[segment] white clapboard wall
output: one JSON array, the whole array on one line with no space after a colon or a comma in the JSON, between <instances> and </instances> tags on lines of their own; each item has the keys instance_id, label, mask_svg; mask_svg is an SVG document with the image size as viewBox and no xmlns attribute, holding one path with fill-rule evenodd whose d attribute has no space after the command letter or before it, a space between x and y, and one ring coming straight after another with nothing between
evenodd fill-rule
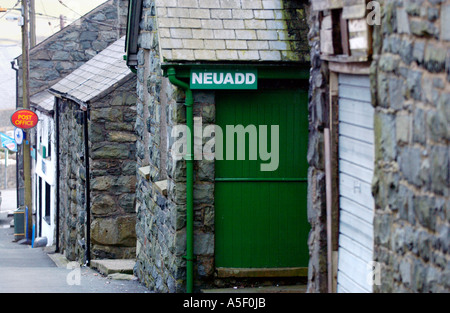
<instances>
[{"instance_id":1,"label":"white clapboard wall","mask_svg":"<svg viewBox=\"0 0 450 313\"><path fill-rule=\"evenodd\" d=\"M340 213L337 288L337 292L372 292L372 284L368 283L368 278L372 270L370 266L373 259L373 228L374 200L371 193L371 183L373 175L374 161L374 139L373 124L374 110L370 102L370 84L368 76L339 74L339 177Z\"/></svg>"}]
</instances>

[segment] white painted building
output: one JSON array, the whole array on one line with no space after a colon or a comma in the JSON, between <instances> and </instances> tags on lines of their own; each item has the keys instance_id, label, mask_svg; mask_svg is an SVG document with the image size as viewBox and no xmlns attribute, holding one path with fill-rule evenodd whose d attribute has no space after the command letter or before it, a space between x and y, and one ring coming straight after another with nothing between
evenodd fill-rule
<instances>
[{"instance_id":1,"label":"white painted building","mask_svg":"<svg viewBox=\"0 0 450 313\"><path fill-rule=\"evenodd\" d=\"M56 238L55 236L57 219L56 212L56 166L57 162L56 153L56 130L54 116L53 105L54 97L46 91L44 91L33 96L31 99L32 106L39 118L39 122L34 130L32 142L34 142L32 157L34 162L32 179L33 201L33 210L36 214L35 225L35 233L36 237L43 237L47 238L47 246L54 245Z\"/></svg>"}]
</instances>

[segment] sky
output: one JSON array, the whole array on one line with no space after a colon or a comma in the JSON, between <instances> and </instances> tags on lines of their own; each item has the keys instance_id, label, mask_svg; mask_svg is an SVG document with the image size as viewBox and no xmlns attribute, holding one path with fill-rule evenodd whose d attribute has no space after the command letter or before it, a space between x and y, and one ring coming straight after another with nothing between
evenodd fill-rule
<instances>
[{"instance_id":1,"label":"sky","mask_svg":"<svg viewBox=\"0 0 450 313\"><path fill-rule=\"evenodd\" d=\"M15 81L15 72L11 68L11 62L16 57L21 54L21 28L18 23L18 19L20 15L21 4L21 0L0 0L0 8L7 8L8 12L0 12L0 123L6 119L2 115L2 110L6 110L15 109L15 96L16 92ZM60 15L64 15L64 27L108 0L35 0L36 14L36 35L38 43L60 30ZM10 113L3 113L4 115Z\"/></svg>"}]
</instances>

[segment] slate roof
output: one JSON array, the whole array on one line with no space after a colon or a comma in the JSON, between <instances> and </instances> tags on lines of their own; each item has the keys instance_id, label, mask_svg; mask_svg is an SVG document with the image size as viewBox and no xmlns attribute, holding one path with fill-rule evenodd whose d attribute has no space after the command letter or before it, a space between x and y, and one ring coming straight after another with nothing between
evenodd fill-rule
<instances>
[{"instance_id":1,"label":"slate roof","mask_svg":"<svg viewBox=\"0 0 450 313\"><path fill-rule=\"evenodd\" d=\"M37 93L30 97L30 102L32 107L44 112L49 113L54 110L54 97L51 93L46 90L45 90L38 93Z\"/></svg>"},{"instance_id":2,"label":"slate roof","mask_svg":"<svg viewBox=\"0 0 450 313\"><path fill-rule=\"evenodd\" d=\"M129 75L133 75L123 58L124 52L125 36L112 44L67 76L54 85L49 89L51 92L59 94L78 102L87 103L103 93Z\"/></svg>"},{"instance_id":3,"label":"slate roof","mask_svg":"<svg viewBox=\"0 0 450 313\"><path fill-rule=\"evenodd\" d=\"M305 8L303 1L278 0L156 0L156 6L160 53L163 59L167 61L289 61L306 61L310 52L307 46L304 54L300 53L298 48L305 45L307 31L306 14L295 9ZM303 32L302 38L298 37L298 32Z\"/></svg>"}]
</instances>

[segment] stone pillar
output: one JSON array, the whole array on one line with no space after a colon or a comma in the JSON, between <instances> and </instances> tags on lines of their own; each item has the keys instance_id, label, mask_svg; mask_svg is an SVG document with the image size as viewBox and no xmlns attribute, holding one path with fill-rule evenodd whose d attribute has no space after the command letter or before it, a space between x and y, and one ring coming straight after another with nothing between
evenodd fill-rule
<instances>
[{"instance_id":1,"label":"stone pillar","mask_svg":"<svg viewBox=\"0 0 450 313\"><path fill-rule=\"evenodd\" d=\"M85 209L85 171L83 159L84 155L83 127L82 123L82 113L77 104L67 100L58 99L58 104L60 108L60 127L59 131L60 149L60 173L59 177L60 183L60 216L59 220L60 224L60 245L61 251L69 260L84 263L85 259L85 255L81 243L86 242L85 223L86 214Z\"/></svg>"},{"instance_id":2,"label":"stone pillar","mask_svg":"<svg viewBox=\"0 0 450 313\"><path fill-rule=\"evenodd\" d=\"M324 150L324 138L323 129L325 125L324 116L328 107L328 90L329 88L327 78L329 75L327 64L320 59L319 18L319 12L310 11L309 22L310 30L308 36L310 46L311 64L309 95L309 114L310 118L309 133L308 160L309 165L308 178L308 220L311 225L311 229L308 242L310 254L308 277L308 292L326 292L327 288L327 247L326 224L326 208Z\"/></svg>"}]
</instances>

